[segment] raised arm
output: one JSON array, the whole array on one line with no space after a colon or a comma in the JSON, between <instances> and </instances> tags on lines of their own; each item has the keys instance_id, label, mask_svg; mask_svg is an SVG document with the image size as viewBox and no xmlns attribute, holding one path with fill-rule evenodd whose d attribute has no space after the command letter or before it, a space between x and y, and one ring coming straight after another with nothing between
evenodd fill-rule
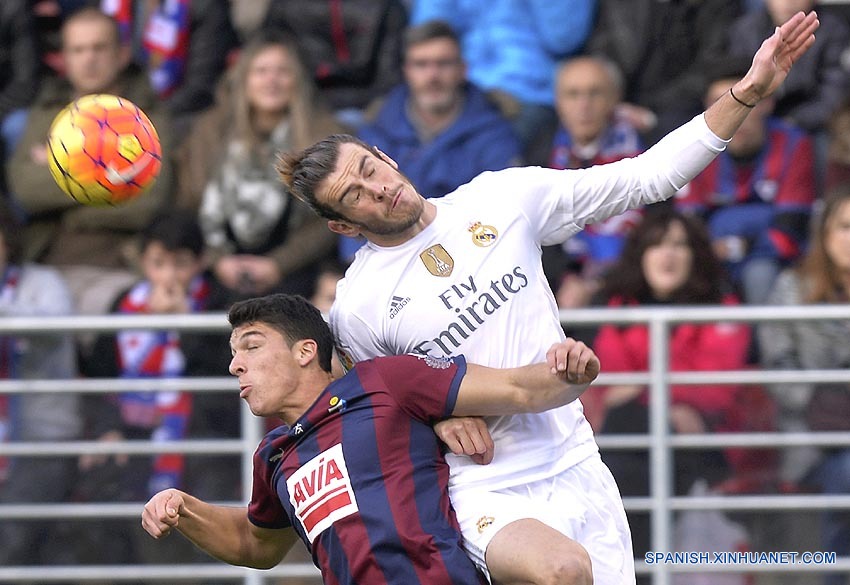
<instances>
[{"instance_id":1,"label":"raised arm","mask_svg":"<svg viewBox=\"0 0 850 585\"><path fill-rule=\"evenodd\" d=\"M751 67L744 77L733 86L731 92L727 92L705 112L705 121L709 128L719 137L725 139L731 138L754 105L763 99L773 94L786 78L792 66L808 49L815 41L814 33L819 25L816 12L805 14L800 11L781 26L777 27L773 35L764 41L754 57Z\"/></svg>"},{"instance_id":2,"label":"raised arm","mask_svg":"<svg viewBox=\"0 0 850 585\"><path fill-rule=\"evenodd\" d=\"M453 414L457 416L480 415L504 415L531 412L540 412L567 404L578 398L598 375L600 368L599 360L591 349L581 342L568 338L563 342L553 345L547 353L547 363L540 363L516 368L498 369L468 364L466 374L462 380Z\"/></svg>"},{"instance_id":3,"label":"raised arm","mask_svg":"<svg viewBox=\"0 0 850 585\"><path fill-rule=\"evenodd\" d=\"M267 529L256 526L248 520L247 508L237 508L212 505L177 489L168 489L155 494L145 506L142 515L142 526L153 538L160 539L176 529L197 546L212 556L229 564L260 569L272 568L280 562L296 540L296 534L291 528L281 529Z\"/></svg>"}]
</instances>

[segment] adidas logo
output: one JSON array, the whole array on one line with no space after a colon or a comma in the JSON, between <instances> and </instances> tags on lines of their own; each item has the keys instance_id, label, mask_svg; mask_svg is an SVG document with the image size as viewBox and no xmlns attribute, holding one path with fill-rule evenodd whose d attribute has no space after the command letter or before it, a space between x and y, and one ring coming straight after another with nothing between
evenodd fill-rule
<instances>
[{"instance_id":1,"label":"adidas logo","mask_svg":"<svg viewBox=\"0 0 850 585\"><path fill-rule=\"evenodd\" d=\"M393 296L390 305L389 318L392 319L407 305L410 300L410 297L405 297Z\"/></svg>"}]
</instances>

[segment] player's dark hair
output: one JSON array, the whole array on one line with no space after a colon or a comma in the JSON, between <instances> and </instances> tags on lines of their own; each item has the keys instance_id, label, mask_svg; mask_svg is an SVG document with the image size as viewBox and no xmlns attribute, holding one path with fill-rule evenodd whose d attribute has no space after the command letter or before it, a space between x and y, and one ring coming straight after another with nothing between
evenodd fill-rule
<instances>
[{"instance_id":1,"label":"player's dark hair","mask_svg":"<svg viewBox=\"0 0 850 585\"><path fill-rule=\"evenodd\" d=\"M278 293L237 302L232 305L228 314L228 319L233 329L249 323L263 323L280 332L290 347L299 340L310 339L317 343L319 365L324 371L331 372L331 361L334 344L331 332L320 311L301 296Z\"/></svg>"},{"instance_id":2,"label":"player's dark hair","mask_svg":"<svg viewBox=\"0 0 850 585\"><path fill-rule=\"evenodd\" d=\"M317 200L315 192L318 185L328 177L335 168L339 155L340 144L350 143L358 145L369 151L373 151L372 147L356 137L348 134L333 134L303 150L295 153L286 153L280 156L277 168L282 181L287 187L292 195L307 204L320 216L330 220L347 220L344 216Z\"/></svg>"},{"instance_id":3,"label":"player's dark hair","mask_svg":"<svg viewBox=\"0 0 850 585\"><path fill-rule=\"evenodd\" d=\"M709 236L702 222L697 218L686 215L673 209L649 209L642 222L631 231L623 247L623 251L617 261L605 275L602 295L607 299L618 297L643 303L652 302L653 295L643 269L643 257L647 249L659 244L674 222L683 225L692 255L692 269L685 283L666 300L669 304L719 304L728 290L726 275L720 262L714 253Z\"/></svg>"},{"instance_id":4,"label":"player's dark hair","mask_svg":"<svg viewBox=\"0 0 850 585\"><path fill-rule=\"evenodd\" d=\"M155 217L142 232L141 243L141 249L145 250L153 241L159 243L167 250L171 252L179 250L189 250L198 258L202 257L205 247L203 233L195 214L185 210L172 210Z\"/></svg>"}]
</instances>

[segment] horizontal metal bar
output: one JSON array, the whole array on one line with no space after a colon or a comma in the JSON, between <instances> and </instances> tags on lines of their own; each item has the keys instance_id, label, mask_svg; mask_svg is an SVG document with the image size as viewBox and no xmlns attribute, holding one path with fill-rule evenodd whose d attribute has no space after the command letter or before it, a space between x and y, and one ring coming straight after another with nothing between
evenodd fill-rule
<instances>
[{"instance_id":1,"label":"horizontal metal bar","mask_svg":"<svg viewBox=\"0 0 850 585\"><path fill-rule=\"evenodd\" d=\"M664 321L670 323L695 322L769 322L795 320L850 320L850 306L843 304L829 305L765 306L744 305L738 306L692 306L563 309L559 313L562 322L569 325L606 323L619 324ZM61 332L111 332L128 329L179 329L185 331L229 331L229 326L224 312L178 315L87 315L20 317L3 317L0 321L0 333L42 333L53 334Z\"/></svg>"},{"instance_id":2,"label":"horizontal metal bar","mask_svg":"<svg viewBox=\"0 0 850 585\"><path fill-rule=\"evenodd\" d=\"M35 456L39 457L90 454L148 454L171 453L200 454L243 454L246 444L240 439L194 439L167 442L131 441L85 441L49 442L0 442L0 455L8 456L17 455Z\"/></svg>"},{"instance_id":3,"label":"horizontal metal bar","mask_svg":"<svg viewBox=\"0 0 850 585\"><path fill-rule=\"evenodd\" d=\"M179 391L204 392L232 392L236 395L238 383L235 377L178 377L174 378L109 378L30 380L0 380L0 394L27 393L107 393L130 392Z\"/></svg>"},{"instance_id":4,"label":"horizontal metal bar","mask_svg":"<svg viewBox=\"0 0 850 585\"><path fill-rule=\"evenodd\" d=\"M111 565L31 567L27 566L0 567L0 582L48 582L76 580L91 580L111 582L126 581L137 581L141 579L163 579L169 582L173 580L194 580L200 578L218 580L241 578L250 573L258 573L268 577L315 578L321 584L320 573L312 564L302 563L284 563L272 569L264 571L232 566L222 563L215 563L199 564L163 565Z\"/></svg>"}]
</instances>

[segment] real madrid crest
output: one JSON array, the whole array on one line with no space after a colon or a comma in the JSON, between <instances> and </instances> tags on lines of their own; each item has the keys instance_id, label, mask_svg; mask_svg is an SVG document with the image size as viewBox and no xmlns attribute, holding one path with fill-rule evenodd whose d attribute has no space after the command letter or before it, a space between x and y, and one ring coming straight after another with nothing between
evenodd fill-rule
<instances>
[{"instance_id":1,"label":"real madrid crest","mask_svg":"<svg viewBox=\"0 0 850 585\"><path fill-rule=\"evenodd\" d=\"M454 266L454 262L452 258L440 243L428 248L418 255L430 273L435 276L442 277L447 277L451 275Z\"/></svg>"},{"instance_id":2,"label":"real madrid crest","mask_svg":"<svg viewBox=\"0 0 850 585\"><path fill-rule=\"evenodd\" d=\"M470 225L468 229L472 234L472 240L474 244L480 247L487 247L493 244L498 237L498 232L495 227L488 225L484 225L480 222L476 221Z\"/></svg>"}]
</instances>

